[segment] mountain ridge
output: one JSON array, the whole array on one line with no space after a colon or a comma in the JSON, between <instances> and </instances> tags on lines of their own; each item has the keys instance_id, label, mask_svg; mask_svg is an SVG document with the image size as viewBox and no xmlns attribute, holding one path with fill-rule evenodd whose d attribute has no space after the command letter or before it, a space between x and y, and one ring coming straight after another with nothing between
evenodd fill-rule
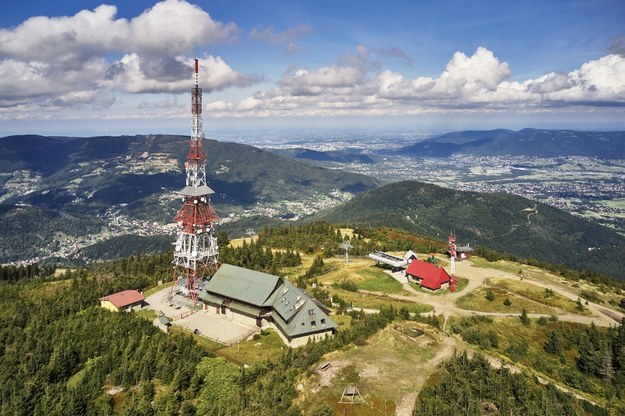
<instances>
[{"instance_id":1,"label":"mountain ridge","mask_svg":"<svg viewBox=\"0 0 625 416\"><path fill-rule=\"evenodd\" d=\"M611 159L625 158L625 131L592 132L569 130L552 130L527 128L517 131L504 129L486 130L472 130L453 132L427 139L399 149L396 153L406 155L428 157L447 157L453 154L469 154L477 156L494 156L498 155L548 157L584 156Z\"/></svg>"},{"instance_id":2,"label":"mountain ridge","mask_svg":"<svg viewBox=\"0 0 625 416\"><path fill-rule=\"evenodd\" d=\"M386 185L356 196L348 202L315 215L315 219L358 226L387 226L427 236L445 239L450 232L455 232L461 244L469 243L506 252L527 258L531 257L553 263L563 263L575 268L584 268L620 279L624 278L622 271L624 263L619 252L625 244L625 237L611 230L547 205L518 196L500 193L493 194L451 190L434 185L415 181L403 181Z\"/></svg>"},{"instance_id":3,"label":"mountain ridge","mask_svg":"<svg viewBox=\"0 0 625 416\"><path fill-rule=\"evenodd\" d=\"M10 251L15 233L20 233L33 244L38 241L36 224L32 218L54 218L53 211L65 214L72 224L91 219L96 229L116 221L118 229L127 228L128 235L141 229L151 236L152 223L170 223L179 208L179 196L175 193L184 187L185 179L184 165L189 147L189 137L175 135L99 136L90 138L25 135L0 138L0 204L13 207L8 211L3 209L0 218L4 223L10 220L29 225L19 230L7 226L5 234L0 235L0 246ZM207 182L215 192L212 201L221 217L231 221L240 217L269 213L276 217L299 211L317 210L350 198L354 194L375 187L378 182L366 176L311 166L294 159L244 144L204 140L207 156ZM19 253L33 255L33 250L20 246L15 256L3 250L0 262L24 259ZM55 222L63 233L78 238L81 234L66 233L75 227L65 228ZM30 205L34 209L19 209L16 205ZM55 234L46 232L46 239L56 239ZM107 239L110 235L105 228L101 234Z\"/></svg>"}]
</instances>

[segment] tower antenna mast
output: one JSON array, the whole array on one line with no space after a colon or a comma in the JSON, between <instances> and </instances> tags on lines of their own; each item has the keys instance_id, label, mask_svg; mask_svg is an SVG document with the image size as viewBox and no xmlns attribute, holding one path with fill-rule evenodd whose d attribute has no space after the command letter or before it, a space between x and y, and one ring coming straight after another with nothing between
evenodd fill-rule
<instances>
[{"instance_id":1,"label":"tower antenna mast","mask_svg":"<svg viewBox=\"0 0 625 416\"><path fill-rule=\"evenodd\" d=\"M448 250L450 257L450 269L451 275L450 277L449 288L451 292L455 292L456 290L455 262L456 256L456 239L455 232L453 231L449 234L448 240L449 246Z\"/></svg>"},{"instance_id":2,"label":"tower antenna mast","mask_svg":"<svg viewBox=\"0 0 625 416\"><path fill-rule=\"evenodd\" d=\"M194 83L191 100L192 128L187 159L185 164L186 178L185 186L179 193L182 200L182 206L174 218L178 225L178 232L174 254L174 281L178 283L172 287L172 294L179 290L196 304L197 298L198 286L203 279L211 277L219 267L218 258L219 251L216 239L214 235L214 226L220 221L210 202L210 196L215 192L207 186L206 175L206 154L203 144L204 136L202 122L202 91L199 85L199 61L195 58L194 73Z\"/></svg>"}]
</instances>

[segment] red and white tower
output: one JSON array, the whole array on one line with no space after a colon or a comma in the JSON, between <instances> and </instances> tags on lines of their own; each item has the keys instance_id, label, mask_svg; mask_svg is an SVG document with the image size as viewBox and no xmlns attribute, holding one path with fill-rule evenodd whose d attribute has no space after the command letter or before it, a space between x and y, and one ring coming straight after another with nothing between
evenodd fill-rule
<instances>
[{"instance_id":1,"label":"red and white tower","mask_svg":"<svg viewBox=\"0 0 625 416\"><path fill-rule=\"evenodd\" d=\"M449 284L451 293L456 291L455 261L456 257L456 238L455 233L451 232L448 239L449 246L448 251L450 255L450 280Z\"/></svg>"},{"instance_id":2,"label":"red and white tower","mask_svg":"<svg viewBox=\"0 0 625 416\"><path fill-rule=\"evenodd\" d=\"M210 203L210 196L215 192L207 186L206 175L206 154L203 145L204 136L202 126L202 91L198 84L198 59L195 60L194 84L192 91L192 129L187 160L185 165L186 175L186 185L179 193L182 197L182 206L174 218L179 227L174 254L174 279L177 283L174 288L178 287L195 303L197 299L198 285L204 278L213 276L219 266L218 257L219 252L214 232L214 225L220 220Z\"/></svg>"}]
</instances>

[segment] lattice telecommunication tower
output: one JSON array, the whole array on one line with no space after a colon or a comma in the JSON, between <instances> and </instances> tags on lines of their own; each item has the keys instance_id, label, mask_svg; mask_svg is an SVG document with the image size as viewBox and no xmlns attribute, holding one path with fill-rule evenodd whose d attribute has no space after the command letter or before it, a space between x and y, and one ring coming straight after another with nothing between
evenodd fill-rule
<instances>
[{"instance_id":1,"label":"lattice telecommunication tower","mask_svg":"<svg viewBox=\"0 0 625 416\"><path fill-rule=\"evenodd\" d=\"M210 196L215 192L207 186L206 175L206 154L203 144L204 135L202 125L202 91L198 83L198 60L195 59L194 86L192 90L192 129L187 160L185 164L186 176L186 185L179 193L182 198L182 206L174 218L178 225L179 229L174 252L174 288L182 289L183 293L195 303L197 299L198 285L204 279L212 276L219 267L218 256L219 252L217 243L214 233L214 226L220 221L210 202Z\"/></svg>"}]
</instances>

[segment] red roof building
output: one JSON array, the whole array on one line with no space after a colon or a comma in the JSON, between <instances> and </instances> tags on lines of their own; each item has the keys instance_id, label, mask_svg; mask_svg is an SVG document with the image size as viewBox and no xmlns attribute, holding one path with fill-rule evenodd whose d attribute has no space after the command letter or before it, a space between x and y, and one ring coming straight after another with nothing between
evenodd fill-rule
<instances>
[{"instance_id":1,"label":"red roof building","mask_svg":"<svg viewBox=\"0 0 625 416\"><path fill-rule=\"evenodd\" d=\"M145 299L144 295L135 290L128 290L116 293L100 298L100 306L108 309L112 311L129 310L136 306L141 307Z\"/></svg>"},{"instance_id":2,"label":"red roof building","mask_svg":"<svg viewBox=\"0 0 625 416\"><path fill-rule=\"evenodd\" d=\"M443 284L449 283L450 277L448 273L443 268L430 263L414 259L406 271L405 274L418 282L421 286L431 290L440 290Z\"/></svg>"}]
</instances>

